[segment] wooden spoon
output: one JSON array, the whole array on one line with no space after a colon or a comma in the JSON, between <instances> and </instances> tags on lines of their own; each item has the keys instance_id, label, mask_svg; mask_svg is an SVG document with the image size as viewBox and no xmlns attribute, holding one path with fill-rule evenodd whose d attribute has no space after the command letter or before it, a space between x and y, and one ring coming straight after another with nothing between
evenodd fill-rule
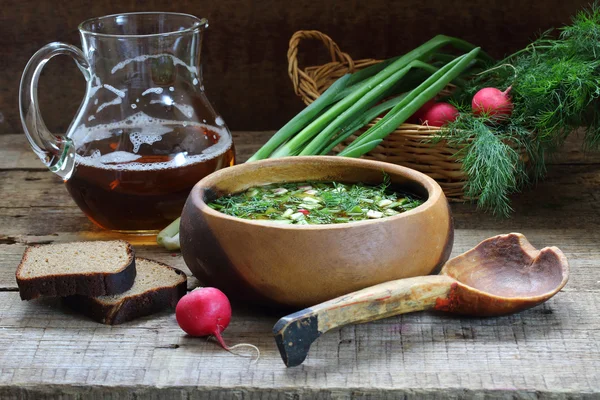
<instances>
[{"instance_id":1,"label":"wooden spoon","mask_svg":"<svg viewBox=\"0 0 600 400\"><path fill-rule=\"evenodd\" d=\"M329 330L349 324L368 322L410 312L433 309L457 314L477 316L497 316L521 311L544 302L561 290L568 280L569 268L567 259L557 247L547 247L540 250L535 249L522 234L512 233L488 238L474 248L446 262L439 275L403 279L387 282L345 295L281 318L273 328L275 339L284 363L289 367L300 365L305 359L312 343L321 335Z\"/></svg>"}]
</instances>

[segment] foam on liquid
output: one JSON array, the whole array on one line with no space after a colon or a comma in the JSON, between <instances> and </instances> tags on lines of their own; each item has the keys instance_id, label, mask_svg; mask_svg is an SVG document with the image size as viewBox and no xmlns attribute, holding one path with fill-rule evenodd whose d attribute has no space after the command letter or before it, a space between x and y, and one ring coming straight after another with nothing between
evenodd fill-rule
<instances>
[{"instance_id":1,"label":"foam on liquid","mask_svg":"<svg viewBox=\"0 0 600 400\"><path fill-rule=\"evenodd\" d=\"M188 70L191 74L197 75L198 71L195 66L191 66L187 64L180 59L170 54L164 53L163 54L149 55L143 55L122 61L115 65L111 70L111 74L115 74L118 70L122 69L129 64L133 62L142 62L148 59L169 58L171 59L174 65L178 65L182 66Z\"/></svg>"},{"instance_id":2,"label":"foam on liquid","mask_svg":"<svg viewBox=\"0 0 600 400\"><path fill-rule=\"evenodd\" d=\"M99 150L93 150L89 156L76 155L76 163L92 167L111 170L130 170L143 171L182 167L216 158L226 152L232 145L231 136L225 128L200 123L166 120L150 117L141 111L123 121L90 127L80 126L70 136L77 148L85 144L109 138L116 134L112 131L124 129L129 130L134 129L142 131L129 133L129 138L134 147L134 153L123 151L116 151L102 155ZM152 163L143 163L135 162L141 155L136 154L142 144L151 144L161 140L163 135L181 127L196 127L213 131L218 134L218 142L203 150L201 154L189 155L179 154L169 161Z\"/></svg>"}]
</instances>

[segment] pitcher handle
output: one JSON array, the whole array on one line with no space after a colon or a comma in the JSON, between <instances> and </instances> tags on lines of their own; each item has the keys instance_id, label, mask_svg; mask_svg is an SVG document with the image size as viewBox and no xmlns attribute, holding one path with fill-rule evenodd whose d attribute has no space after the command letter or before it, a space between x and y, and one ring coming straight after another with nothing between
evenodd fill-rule
<instances>
[{"instance_id":1,"label":"pitcher handle","mask_svg":"<svg viewBox=\"0 0 600 400\"><path fill-rule=\"evenodd\" d=\"M65 180L69 179L73 171L75 163L75 152L72 141L67 136L56 136L50 132L43 121L39 107L38 96L38 83L41 72L45 64L53 57L57 55L68 55L72 57L88 82L90 78L89 64L84 54L79 48L65 43L54 42L44 46L33 55L25 67L20 84L19 102L21 122L28 140L34 151L48 168Z\"/></svg>"}]
</instances>

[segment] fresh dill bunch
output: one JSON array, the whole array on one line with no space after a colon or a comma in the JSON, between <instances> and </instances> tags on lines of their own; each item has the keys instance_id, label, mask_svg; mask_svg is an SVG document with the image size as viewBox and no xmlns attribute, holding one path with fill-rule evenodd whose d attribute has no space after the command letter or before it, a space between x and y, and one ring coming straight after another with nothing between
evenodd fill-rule
<instances>
[{"instance_id":1,"label":"fresh dill bunch","mask_svg":"<svg viewBox=\"0 0 600 400\"><path fill-rule=\"evenodd\" d=\"M526 142L529 133L511 124L503 125L486 116L476 116L468 112L461 112L456 120L448 124L438 140L443 139L453 146L460 149L454 156L462 163L463 169L468 177L465 187L465 196L477 200L479 207L505 217L511 214L512 209L510 205L509 195L522 189L529 181L528 168L524 158L515 148L522 148L519 144L523 138Z\"/></svg>"},{"instance_id":2,"label":"fresh dill bunch","mask_svg":"<svg viewBox=\"0 0 600 400\"><path fill-rule=\"evenodd\" d=\"M533 51L521 54L510 60L512 68L500 68L485 79L477 79L469 89L468 94L462 99L463 103L476 92L484 87L494 87L503 90L510 86L512 87L510 94L514 104L514 108L511 119L519 121L523 126L536 134L549 150L558 148L571 132L581 126L589 126L591 121L597 117L596 112L590 112L600 96L600 82L598 78L600 70L600 60L586 60L553 52Z\"/></svg>"},{"instance_id":3,"label":"fresh dill bunch","mask_svg":"<svg viewBox=\"0 0 600 400\"><path fill-rule=\"evenodd\" d=\"M598 64L600 57L600 3L596 0L588 9L578 12L572 19L572 24L561 29L560 38L564 44L560 50L576 58L583 59L596 66L591 79L595 79L594 101L590 102L585 113L582 117L582 124L585 128L584 145L587 150L598 150L600 147L600 106L598 98L600 97L599 81L600 71Z\"/></svg>"},{"instance_id":4,"label":"fresh dill bunch","mask_svg":"<svg viewBox=\"0 0 600 400\"><path fill-rule=\"evenodd\" d=\"M549 149L557 149L571 132L581 126L588 126L588 112L590 108L600 95L600 82L597 77L600 62L583 60L572 57L571 58L545 55L539 60L531 58L525 61L517 60L517 68L519 75L514 84L513 100L515 104L514 114L516 118L521 118L523 123L536 133L541 141L546 143Z\"/></svg>"},{"instance_id":5,"label":"fresh dill bunch","mask_svg":"<svg viewBox=\"0 0 600 400\"><path fill-rule=\"evenodd\" d=\"M463 169L468 178L465 187L465 196L478 199L478 206L489 209L496 214L507 216L511 211L509 195L538 180L545 174L545 161L551 153L557 150L571 133L581 128L585 129L584 146L588 149L599 149L600 143L600 5L596 2L572 18L572 23L556 32L549 31L523 49L507 57L485 71L473 77L462 90L453 96L453 101L460 111L459 117L442 130L435 140L445 140L461 149L454 155L463 165ZM501 90L509 88L514 108L507 121L496 121L488 116L476 116L471 113L471 100L474 94L485 87L494 87Z\"/></svg>"}]
</instances>

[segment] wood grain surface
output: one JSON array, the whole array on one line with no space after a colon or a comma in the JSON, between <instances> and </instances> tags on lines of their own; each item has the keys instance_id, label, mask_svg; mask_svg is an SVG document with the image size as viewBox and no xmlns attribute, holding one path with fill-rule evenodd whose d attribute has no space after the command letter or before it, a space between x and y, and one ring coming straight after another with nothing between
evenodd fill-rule
<instances>
[{"instance_id":1,"label":"wood grain surface","mask_svg":"<svg viewBox=\"0 0 600 400\"><path fill-rule=\"evenodd\" d=\"M550 302L518 314L499 318L460 318L438 313L414 313L333 331L314 342L307 360L298 368L286 369L279 356L270 330L281 315L234 302L232 323L224 334L227 343L254 343L262 352L259 362L225 352L212 341L185 336L177 327L173 313L166 312L113 327L98 324L66 309L56 299L20 302L14 277L15 269L27 244L122 236L99 230L88 221L70 199L60 179L47 171L34 155L21 134L0 136L0 398L121 399L151 398L198 399L502 399L598 399L600 395L600 159L583 156L574 140L549 168L548 177L533 190L514 196L515 214L509 219L500 219L477 211L472 204L453 204L456 229L453 257L488 237L513 231L524 233L536 248L556 245L565 253L571 265L571 280ZM160 249L147 237L129 237L139 255L165 262L189 272L179 254ZM240 132L234 136L241 162L269 137L269 133Z\"/></svg>"},{"instance_id":2,"label":"wood grain surface","mask_svg":"<svg viewBox=\"0 0 600 400\"><path fill-rule=\"evenodd\" d=\"M287 73L287 52L289 39L295 31L303 29L318 29L331 36L343 50L355 58L386 58L398 55L414 48L436 34L454 35L478 44L495 56L500 56L521 48L546 29L568 23L570 16L579 9L589 4L590 0L558 0L536 1L504 0L431 0L427 2L416 0L389 1L385 0L314 1L244 0L180 0L176 2L161 0L136 1L132 0L82 0L75 2L60 2L29 0L4 0L0 13L0 133L21 132L17 103L19 79L28 60L41 46L54 41L62 41L81 46L76 26L85 19L109 14L138 11L172 11L189 13L209 18L210 27L203 45L203 65L208 95L231 129L277 129L303 106L294 94ZM47 124L53 132L65 132L81 101L84 91L83 77L68 57L56 57L45 67L40 83L40 105ZM300 62L305 66L329 62L328 54L320 43L301 44Z\"/></svg>"}]
</instances>

